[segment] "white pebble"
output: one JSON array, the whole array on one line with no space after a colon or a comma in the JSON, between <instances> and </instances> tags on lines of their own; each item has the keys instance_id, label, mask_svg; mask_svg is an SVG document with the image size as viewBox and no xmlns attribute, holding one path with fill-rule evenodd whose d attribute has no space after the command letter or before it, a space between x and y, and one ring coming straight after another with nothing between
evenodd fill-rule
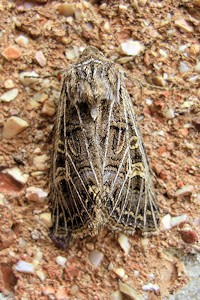
<instances>
[{"instance_id":1,"label":"white pebble","mask_svg":"<svg viewBox=\"0 0 200 300\"><path fill-rule=\"evenodd\" d=\"M172 217L171 222L171 227L174 227L179 225L180 224L185 222L188 218L189 217L185 214L180 216L174 217Z\"/></svg>"},{"instance_id":2,"label":"white pebble","mask_svg":"<svg viewBox=\"0 0 200 300\"><path fill-rule=\"evenodd\" d=\"M46 100L48 101L45 101L43 106L42 108L42 112L43 114L51 117L52 116L55 114L55 109L54 102L50 100Z\"/></svg>"},{"instance_id":3,"label":"white pebble","mask_svg":"<svg viewBox=\"0 0 200 300\"><path fill-rule=\"evenodd\" d=\"M91 263L94 267L98 267L102 260L104 255L99 251L95 249L94 250L90 252L89 257L89 259Z\"/></svg>"},{"instance_id":4,"label":"white pebble","mask_svg":"<svg viewBox=\"0 0 200 300\"><path fill-rule=\"evenodd\" d=\"M15 42L19 45L23 47L27 47L28 43L29 43L29 39L25 36L23 35L19 35L15 40Z\"/></svg>"},{"instance_id":5,"label":"white pebble","mask_svg":"<svg viewBox=\"0 0 200 300\"><path fill-rule=\"evenodd\" d=\"M14 84L12 80L11 79L7 79L4 83L5 88L8 89L12 89L14 86Z\"/></svg>"},{"instance_id":6,"label":"white pebble","mask_svg":"<svg viewBox=\"0 0 200 300\"><path fill-rule=\"evenodd\" d=\"M154 280L155 279L155 275L152 273L151 273L147 275L148 279L150 280Z\"/></svg>"},{"instance_id":7,"label":"white pebble","mask_svg":"<svg viewBox=\"0 0 200 300\"><path fill-rule=\"evenodd\" d=\"M155 136L160 136L164 137L165 136L165 132L162 130L158 131L156 131L152 132L152 135Z\"/></svg>"},{"instance_id":8,"label":"white pebble","mask_svg":"<svg viewBox=\"0 0 200 300\"><path fill-rule=\"evenodd\" d=\"M138 41L129 40L129 41L122 43L121 42L120 49L121 53L127 55L133 56L137 56L142 52L144 51L144 46Z\"/></svg>"},{"instance_id":9,"label":"white pebble","mask_svg":"<svg viewBox=\"0 0 200 300\"><path fill-rule=\"evenodd\" d=\"M144 291L159 291L160 289L160 287L156 284L149 283L145 285L142 287L143 292Z\"/></svg>"},{"instance_id":10,"label":"white pebble","mask_svg":"<svg viewBox=\"0 0 200 300\"><path fill-rule=\"evenodd\" d=\"M14 88L6 92L0 96L0 101L7 102L9 102L13 100L17 97L18 93L18 89L16 88Z\"/></svg>"},{"instance_id":11,"label":"white pebble","mask_svg":"<svg viewBox=\"0 0 200 300\"><path fill-rule=\"evenodd\" d=\"M42 171L46 170L48 167L47 160L48 162L48 156L45 154L41 155L39 155L34 157L33 162L34 165L37 170Z\"/></svg>"},{"instance_id":12,"label":"white pebble","mask_svg":"<svg viewBox=\"0 0 200 300\"><path fill-rule=\"evenodd\" d=\"M128 238L125 234L121 233L120 233L118 238L118 242L119 242L121 248L122 248L126 255L129 253L130 248L130 244Z\"/></svg>"},{"instance_id":13,"label":"white pebble","mask_svg":"<svg viewBox=\"0 0 200 300\"><path fill-rule=\"evenodd\" d=\"M38 276L41 281L45 281L46 277L42 270L36 270L36 272L35 272L37 276Z\"/></svg>"},{"instance_id":14,"label":"white pebble","mask_svg":"<svg viewBox=\"0 0 200 300\"><path fill-rule=\"evenodd\" d=\"M67 262L67 258L66 258L62 256L57 256L55 260L57 264L61 266L65 266L66 262Z\"/></svg>"},{"instance_id":15,"label":"white pebble","mask_svg":"<svg viewBox=\"0 0 200 300\"><path fill-rule=\"evenodd\" d=\"M22 173L20 169L16 167L12 167L14 168L8 168L3 170L2 173L8 174L17 181L23 184L24 184L28 181L29 175L27 174Z\"/></svg>"},{"instance_id":16,"label":"white pebble","mask_svg":"<svg viewBox=\"0 0 200 300\"><path fill-rule=\"evenodd\" d=\"M160 224L160 229L163 230L169 230L171 227L171 216L172 215L168 214L166 215L161 219Z\"/></svg>"},{"instance_id":17,"label":"white pebble","mask_svg":"<svg viewBox=\"0 0 200 300\"><path fill-rule=\"evenodd\" d=\"M165 112L164 116L165 114L166 119L173 119L175 116L174 110L171 108L170 108Z\"/></svg>"},{"instance_id":18,"label":"white pebble","mask_svg":"<svg viewBox=\"0 0 200 300\"><path fill-rule=\"evenodd\" d=\"M22 248L27 246L27 242L22 238L20 237L18 241L19 247Z\"/></svg>"},{"instance_id":19,"label":"white pebble","mask_svg":"<svg viewBox=\"0 0 200 300\"><path fill-rule=\"evenodd\" d=\"M138 270L134 270L133 273L136 278L140 276L140 272Z\"/></svg>"},{"instance_id":20,"label":"white pebble","mask_svg":"<svg viewBox=\"0 0 200 300\"><path fill-rule=\"evenodd\" d=\"M37 51L35 55L35 58L39 65L42 67L46 66L46 64L47 62L45 57L42 51Z\"/></svg>"},{"instance_id":21,"label":"white pebble","mask_svg":"<svg viewBox=\"0 0 200 300\"><path fill-rule=\"evenodd\" d=\"M186 32L193 32L194 29L193 28L187 21L183 19L178 19L180 20L176 20L175 23L176 26Z\"/></svg>"},{"instance_id":22,"label":"white pebble","mask_svg":"<svg viewBox=\"0 0 200 300\"><path fill-rule=\"evenodd\" d=\"M19 79L21 83L25 86L28 86L37 82L38 82L39 76L35 71L31 71L29 72L23 72L19 74Z\"/></svg>"},{"instance_id":23,"label":"white pebble","mask_svg":"<svg viewBox=\"0 0 200 300\"><path fill-rule=\"evenodd\" d=\"M32 234L30 234L32 239L34 240L38 240L40 238L41 234L38 230L34 229L31 233Z\"/></svg>"},{"instance_id":24,"label":"white pebble","mask_svg":"<svg viewBox=\"0 0 200 300\"><path fill-rule=\"evenodd\" d=\"M195 71L199 73L200 73L200 62L199 60L194 68Z\"/></svg>"},{"instance_id":25,"label":"white pebble","mask_svg":"<svg viewBox=\"0 0 200 300\"><path fill-rule=\"evenodd\" d=\"M149 98L146 99L146 103L149 107L150 106L153 104L153 100Z\"/></svg>"},{"instance_id":26,"label":"white pebble","mask_svg":"<svg viewBox=\"0 0 200 300\"><path fill-rule=\"evenodd\" d=\"M188 196L192 194L194 187L191 185L187 185L183 186L175 192L175 196L177 197L182 196Z\"/></svg>"},{"instance_id":27,"label":"white pebble","mask_svg":"<svg viewBox=\"0 0 200 300\"><path fill-rule=\"evenodd\" d=\"M3 128L2 134L2 138L9 139L13 138L15 136L20 133L28 127L29 125L26 121L18 117L14 116L13 116L9 118L8 118Z\"/></svg>"},{"instance_id":28,"label":"white pebble","mask_svg":"<svg viewBox=\"0 0 200 300\"><path fill-rule=\"evenodd\" d=\"M0 194L0 205L8 205L9 203L6 199L4 195L1 193Z\"/></svg>"},{"instance_id":29,"label":"white pebble","mask_svg":"<svg viewBox=\"0 0 200 300\"><path fill-rule=\"evenodd\" d=\"M183 52L191 45L188 43L183 45L182 44L179 48L179 51L182 52Z\"/></svg>"},{"instance_id":30,"label":"white pebble","mask_svg":"<svg viewBox=\"0 0 200 300\"><path fill-rule=\"evenodd\" d=\"M167 52L165 50L161 49L159 49L159 52L162 57L167 58L168 56Z\"/></svg>"},{"instance_id":31,"label":"white pebble","mask_svg":"<svg viewBox=\"0 0 200 300\"><path fill-rule=\"evenodd\" d=\"M15 266L16 271L20 272L25 273L33 274L35 272L35 268L34 268L33 264L27 262L22 260L21 260L17 262L16 267Z\"/></svg>"},{"instance_id":32,"label":"white pebble","mask_svg":"<svg viewBox=\"0 0 200 300\"><path fill-rule=\"evenodd\" d=\"M188 71L190 71L190 69L185 62L180 62L180 66L179 67L180 73L190 72Z\"/></svg>"},{"instance_id":33,"label":"white pebble","mask_svg":"<svg viewBox=\"0 0 200 300\"><path fill-rule=\"evenodd\" d=\"M124 283L120 280L119 283L119 290L124 294L128 296L132 299L137 300L144 300L144 297L140 294L137 292L137 290L130 286Z\"/></svg>"},{"instance_id":34,"label":"white pebble","mask_svg":"<svg viewBox=\"0 0 200 300\"><path fill-rule=\"evenodd\" d=\"M122 268L116 268L118 269L114 269L115 274L122 278L125 274L125 270Z\"/></svg>"},{"instance_id":35,"label":"white pebble","mask_svg":"<svg viewBox=\"0 0 200 300\"><path fill-rule=\"evenodd\" d=\"M28 187L26 190L26 195L25 195L28 200L31 201L42 203L46 198L48 194L48 193L43 190L40 188L39 188L32 186L33 187Z\"/></svg>"},{"instance_id":36,"label":"white pebble","mask_svg":"<svg viewBox=\"0 0 200 300\"><path fill-rule=\"evenodd\" d=\"M109 298L111 300L123 300L123 296L121 292L120 291L116 291L112 293Z\"/></svg>"}]
</instances>

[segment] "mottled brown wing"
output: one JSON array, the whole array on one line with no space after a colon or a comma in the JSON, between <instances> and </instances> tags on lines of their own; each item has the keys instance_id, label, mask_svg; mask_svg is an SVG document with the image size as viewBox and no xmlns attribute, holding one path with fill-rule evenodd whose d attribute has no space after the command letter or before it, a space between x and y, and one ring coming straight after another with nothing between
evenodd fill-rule
<instances>
[{"instance_id":1,"label":"mottled brown wing","mask_svg":"<svg viewBox=\"0 0 200 300\"><path fill-rule=\"evenodd\" d=\"M144 148L141 135L138 128L132 104L129 96L124 86L124 82L122 82L120 92L120 102L115 102L109 106L104 104L102 111L104 115L106 133L104 146L103 172L104 198L103 202L106 218L111 227L129 234L133 234L136 228L140 228L145 231L151 230L157 228L158 224L159 216L158 208L155 202L155 196L150 176L150 172L146 154ZM109 121L109 115L112 116ZM102 130L99 134L102 135Z\"/></svg>"},{"instance_id":2,"label":"mottled brown wing","mask_svg":"<svg viewBox=\"0 0 200 300\"><path fill-rule=\"evenodd\" d=\"M66 87L63 83L62 100L59 104L55 129L54 151L52 160L52 164L50 188L49 198L50 200L53 220L52 233L51 235L53 240L62 247L62 243L64 243L63 247L65 247L65 243L72 232L77 234L80 230L83 236L84 229L89 227L88 223L91 221L94 204L92 196L90 192L90 185L95 179L91 170L91 164L88 158L87 147L89 147L85 139L82 125L79 118L79 109L75 107L70 107L70 105L66 91ZM84 111L84 107L80 108L83 121L87 115Z\"/></svg>"}]
</instances>

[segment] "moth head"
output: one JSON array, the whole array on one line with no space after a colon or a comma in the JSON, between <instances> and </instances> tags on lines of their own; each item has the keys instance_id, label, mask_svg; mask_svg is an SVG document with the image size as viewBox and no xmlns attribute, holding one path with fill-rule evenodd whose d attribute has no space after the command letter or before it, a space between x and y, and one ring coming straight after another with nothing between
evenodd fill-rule
<instances>
[{"instance_id":1,"label":"moth head","mask_svg":"<svg viewBox=\"0 0 200 300\"><path fill-rule=\"evenodd\" d=\"M97 48L93 46L88 46L90 47L85 48L82 53L80 58L86 59L86 57L90 58L91 57L103 58L105 58L105 57L102 52L97 49Z\"/></svg>"}]
</instances>

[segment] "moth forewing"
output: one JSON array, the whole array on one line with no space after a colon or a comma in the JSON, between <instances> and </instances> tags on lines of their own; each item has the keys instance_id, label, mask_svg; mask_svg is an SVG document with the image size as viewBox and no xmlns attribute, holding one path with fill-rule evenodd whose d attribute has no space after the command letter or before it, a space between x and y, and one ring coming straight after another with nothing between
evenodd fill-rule
<instances>
[{"instance_id":1,"label":"moth forewing","mask_svg":"<svg viewBox=\"0 0 200 300\"><path fill-rule=\"evenodd\" d=\"M70 236L79 237L97 234L101 227L105 226L112 230L121 231L133 235L136 227L145 230L157 228L157 221L159 217L149 171L149 167L140 132L138 127L131 100L126 89L123 72L117 69L112 61L107 60L95 47L86 48L77 63L68 68L64 74L60 99L55 124L55 131L52 161L52 168L49 194L53 223L51 230L52 239L58 246L65 247Z\"/></svg>"}]
</instances>

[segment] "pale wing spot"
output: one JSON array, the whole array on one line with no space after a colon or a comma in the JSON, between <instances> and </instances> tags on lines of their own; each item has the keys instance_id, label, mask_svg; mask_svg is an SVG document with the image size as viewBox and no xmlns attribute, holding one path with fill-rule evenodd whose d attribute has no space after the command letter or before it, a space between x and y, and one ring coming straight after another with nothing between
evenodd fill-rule
<instances>
[{"instance_id":1,"label":"pale wing spot","mask_svg":"<svg viewBox=\"0 0 200 300\"><path fill-rule=\"evenodd\" d=\"M57 152L60 153L64 154L65 152L65 146L63 142L64 141L59 140L57 144Z\"/></svg>"},{"instance_id":2,"label":"pale wing spot","mask_svg":"<svg viewBox=\"0 0 200 300\"><path fill-rule=\"evenodd\" d=\"M141 176L139 177L145 178L144 167L142 163L140 162L136 162L138 163L133 163L131 166L131 171L129 176L132 178L136 176Z\"/></svg>"},{"instance_id":3,"label":"pale wing spot","mask_svg":"<svg viewBox=\"0 0 200 300\"><path fill-rule=\"evenodd\" d=\"M130 142L130 149L133 149L131 150L138 148L138 140L137 136L132 136L130 139L129 144Z\"/></svg>"}]
</instances>

